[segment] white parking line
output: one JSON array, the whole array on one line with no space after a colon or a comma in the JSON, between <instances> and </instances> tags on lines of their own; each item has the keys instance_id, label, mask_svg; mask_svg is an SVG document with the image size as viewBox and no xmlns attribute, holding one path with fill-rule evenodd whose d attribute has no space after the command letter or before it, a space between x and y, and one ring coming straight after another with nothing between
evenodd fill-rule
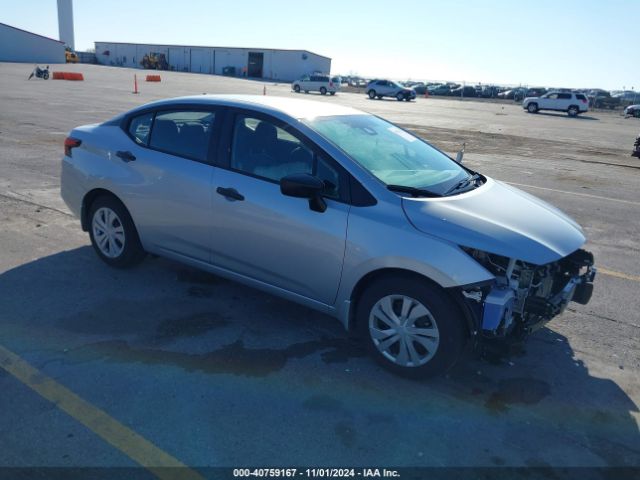
<instances>
[{"instance_id":1,"label":"white parking line","mask_svg":"<svg viewBox=\"0 0 640 480\"><path fill-rule=\"evenodd\" d=\"M512 182L503 182L513 186L530 188L543 190L566 194L591 198L613 202L633 205L640 206L640 202L633 201L613 198L589 194L576 192L567 191L537 186Z\"/></svg>"}]
</instances>

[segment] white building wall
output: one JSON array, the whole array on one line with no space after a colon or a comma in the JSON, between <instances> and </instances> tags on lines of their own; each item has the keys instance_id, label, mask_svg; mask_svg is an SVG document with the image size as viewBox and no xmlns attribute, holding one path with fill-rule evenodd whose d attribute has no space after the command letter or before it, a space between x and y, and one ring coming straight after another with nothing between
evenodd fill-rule
<instances>
[{"instance_id":1,"label":"white building wall","mask_svg":"<svg viewBox=\"0 0 640 480\"><path fill-rule=\"evenodd\" d=\"M65 63L64 47L63 43L9 26L0 23L0 61L7 62L18 62L48 64L59 63Z\"/></svg>"},{"instance_id":2,"label":"white building wall","mask_svg":"<svg viewBox=\"0 0 640 480\"><path fill-rule=\"evenodd\" d=\"M308 52L302 51L279 51L275 50L273 55L273 59L271 68L273 72L272 78L275 80L286 81L292 81L299 78L303 75L315 72L330 73L331 67L331 59Z\"/></svg>"},{"instance_id":3,"label":"white building wall","mask_svg":"<svg viewBox=\"0 0 640 480\"><path fill-rule=\"evenodd\" d=\"M234 67L236 76L241 77L245 76L248 66L249 52L263 53L263 78L271 79L283 82L294 80L305 74L316 72L330 73L331 65L331 59L301 50L291 51L280 50L181 46L130 44L124 44L104 42L96 42L96 56L98 63L108 65L141 68L140 62L146 53L164 53L172 70L200 73L222 75L225 67Z\"/></svg>"}]
</instances>

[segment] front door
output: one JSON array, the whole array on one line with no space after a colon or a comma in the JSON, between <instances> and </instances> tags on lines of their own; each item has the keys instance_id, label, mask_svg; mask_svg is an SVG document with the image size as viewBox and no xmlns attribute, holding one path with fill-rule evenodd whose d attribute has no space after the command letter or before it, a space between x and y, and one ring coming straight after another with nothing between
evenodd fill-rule
<instances>
[{"instance_id":1,"label":"front door","mask_svg":"<svg viewBox=\"0 0 640 480\"><path fill-rule=\"evenodd\" d=\"M261 52L248 52L248 76L255 78L263 78L263 68L264 54Z\"/></svg>"},{"instance_id":2,"label":"front door","mask_svg":"<svg viewBox=\"0 0 640 480\"><path fill-rule=\"evenodd\" d=\"M215 265L328 305L333 304L338 290L344 256L349 205L344 201L346 181L340 168L321 155L307 142L275 120L249 113L237 113L232 118L233 130L225 162L214 174L212 260ZM311 173L325 180L327 209L322 213L311 210L307 199L284 196L280 191L279 181L282 177L296 173Z\"/></svg>"}]
</instances>

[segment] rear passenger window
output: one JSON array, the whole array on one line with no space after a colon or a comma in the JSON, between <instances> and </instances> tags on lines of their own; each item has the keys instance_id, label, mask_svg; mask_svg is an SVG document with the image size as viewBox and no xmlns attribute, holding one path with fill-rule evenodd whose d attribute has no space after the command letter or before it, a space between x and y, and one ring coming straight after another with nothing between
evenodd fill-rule
<instances>
[{"instance_id":1,"label":"rear passenger window","mask_svg":"<svg viewBox=\"0 0 640 480\"><path fill-rule=\"evenodd\" d=\"M214 112L192 111L172 111L170 112L158 112L154 120L149 146L167 153L202 161L206 161L210 137L215 117Z\"/></svg>"},{"instance_id":2,"label":"rear passenger window","mask_svg":"<svg viewBox=\"0 0 640 480\"><path fill-rule=\"evenodd\" d=\"M584 101L586 101L586 99L585 95L581 94L577 94L576 97L578 99Z\"/></svg>"},{"instance_id":3,"label":"rear passenger window","mask_svg":"<svg viewBox=\"0 0 640 480\"><path fill-rule=\"evenodd\" d=\"M561 99L571 99L572 97L572 95L568 93L560 93L559 95L558 93L558 98Z\"/></svg>"},{"instance_id":4,"label":"rear passenger window","mask_svg":"<svg viewBox=\"0 0 640 480\"><path fill-rule=\"evenodd\" d=\"M134 117L131 121L128 130L130 135L136 143L146 146L148 145L149 135L154 114L151 112Z\"/></svg>"}]
</instances>

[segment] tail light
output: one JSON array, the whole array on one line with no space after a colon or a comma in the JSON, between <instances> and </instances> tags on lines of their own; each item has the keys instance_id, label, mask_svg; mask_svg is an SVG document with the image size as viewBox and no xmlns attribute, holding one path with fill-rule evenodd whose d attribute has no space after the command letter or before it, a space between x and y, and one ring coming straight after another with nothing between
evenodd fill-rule
<instances>
[{"instance_id":1,"label":"tail light","mask_svg":"<svg viewBox=\"0 0 640 480\"><path fill-rule=\"evenodd\" d=\"M64 142L64 151L65 155L71 157L72 155L72 149L80 146L82 142L78 139L71 137L67 137Z\"/></svg>"},{"instance_id":2,"label":"tail light","mask_svg":"<svg viewBox=\"0 0 640 480\"><path fill-rule=\"evenodd\" d=\"M584 98L580 101L582 101L582 103L587 103L587 99Z\"/></svg>"}]
</instances>

